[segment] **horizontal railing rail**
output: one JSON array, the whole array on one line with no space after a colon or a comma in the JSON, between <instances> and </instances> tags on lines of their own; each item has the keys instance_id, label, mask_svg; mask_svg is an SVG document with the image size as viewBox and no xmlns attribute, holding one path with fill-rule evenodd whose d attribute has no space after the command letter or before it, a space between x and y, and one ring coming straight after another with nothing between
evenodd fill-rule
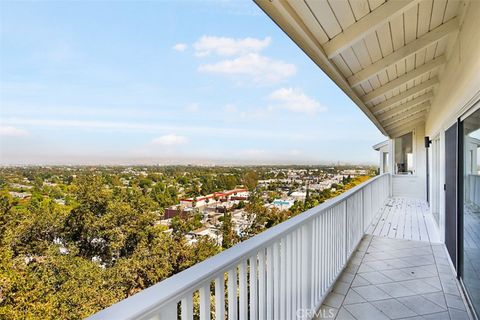
<instances>
[{"instance_id":1,"label":"horizontal railing rail","mask_svg":"<svg viewBox=\"0 0 480 320\"><path fill-rule=\"evenodd\" d=\"M210 319L213 313L216 319L249 319L253 320L274 319L310 319L319 307L371 223L377 212L390 195L390 174L385 174L371 179L326 202L269 229L124 300L91 316L90 320L105 319L193 319L194 299L199 305L200 320Z\"/></svg>"}]
</instances>

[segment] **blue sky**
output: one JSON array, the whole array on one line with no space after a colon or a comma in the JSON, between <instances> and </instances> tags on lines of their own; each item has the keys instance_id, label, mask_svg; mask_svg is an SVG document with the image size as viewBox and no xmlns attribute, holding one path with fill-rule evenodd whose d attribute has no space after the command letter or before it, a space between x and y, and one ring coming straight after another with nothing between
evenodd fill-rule
<instances>
[{"instance_id":1,"label":"blue sky","mask_svg":"<svg viewBox=\"0 0 480 320\"><path fill-rule=\"evenodd\" d=\"M149 1L7 2L2 0L0 14L0 147L2 164L138 164L196 163L207 164L317 163L343 162L354 163L376 163L377 157L371 146L385 138L352 101L254 4L248 1Z\"/></svg>"}]
</instances>

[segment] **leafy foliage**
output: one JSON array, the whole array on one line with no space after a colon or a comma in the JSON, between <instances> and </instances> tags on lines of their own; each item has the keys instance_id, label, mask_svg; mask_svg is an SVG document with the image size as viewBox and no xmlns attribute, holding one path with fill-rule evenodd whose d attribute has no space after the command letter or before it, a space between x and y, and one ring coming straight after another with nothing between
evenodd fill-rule
<instances>
[{"instance_id":1,"label":"leafy foliage","mask_svg":"<svg viewBox=\"0 0 480 320\"><path fill-rule=\"evenodd\" d=\"M362 181L362 179L347 177L333 189L329 189L309 194L304 202L297 201L291 209L282 211L266 207L262 189L258 185L258 180L276 178L270 171L259 168L208 168L198 167L122 168L33 168L0 168L0 319L82 319L218 253L332 197ZM232 212L226 211L220 231L224 239L221 247L208 237L201 237L190 243L184 235L204 225L199 212L173 218L171 225L172 232L168 233L165 226L159 223L165 208L177 204L180 197L196 197L218 191L234 188L241 184L252 191L249 201L239 203L232 209L243 209L249 226L238 233L232 220ZM274 184L267 195L272 200L281 195ZM11 193L24 194L29 193L28 197L12 197ZM286 175L280 172L277 177L283 179Z\"/></svg>"},{"instance_id":2,"label":"leafy foliage","mask_svg":"<svg viewBox=\"0 0 480 320\"><path fill-rule=\"evenodd\" d=\"M191 266L219 252L221 248L208 238L202 238L190 245L183 235L190 230L201 226L201 215L195 215L184 222L174 237L165 232L165 227L156 223L161 218L164 206L177 202L177 194L174 188L163 183L153 184L152 180L141 179L125 189L118 180L105 175L84 172L58 190L64 188L71 197L71 205L59 205L51 195L52 186L42 186L43 182L37 181L40 175L29 174L34 180L35 187L31 189L32 196L20 205L4 188L0 193L0 319L81 319Z\"/></svg>"}]
</instances>

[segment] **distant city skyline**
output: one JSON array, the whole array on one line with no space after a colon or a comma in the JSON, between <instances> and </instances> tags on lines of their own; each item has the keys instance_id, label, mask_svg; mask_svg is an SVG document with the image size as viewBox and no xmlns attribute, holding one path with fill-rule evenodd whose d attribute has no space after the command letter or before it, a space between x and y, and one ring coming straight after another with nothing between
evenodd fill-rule
<instances>
[{"instance_id":1,"label":"distant city skyline","mask_svg":"<svg viewBox=\"0 0 480 320\"><path fill-rule=\"evenodd\" d=\"M353 164L376 164L378 156L371 146L386 139L358 108L269 18L252 2L223 1L139 2L5 2L1 2L0 21L0 164L90 165L169 164L239 165L270 164L327 164L339 162Z\"/></svg>"}]
</instances>

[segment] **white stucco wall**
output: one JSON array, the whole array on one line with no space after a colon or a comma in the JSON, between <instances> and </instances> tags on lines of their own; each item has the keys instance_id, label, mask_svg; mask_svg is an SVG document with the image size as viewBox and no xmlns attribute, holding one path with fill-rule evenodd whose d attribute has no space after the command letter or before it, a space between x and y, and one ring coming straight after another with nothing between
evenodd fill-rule
<instances>
[{"instance_id":1,"label":"white stucco wall","mask_svg":"<svg viewBox=\"0 0 480 320\"><path fill-rule=\"evenodd\" d=\"M410 197L426 200L426 156L424 144L424 125L419 125L414 130L414 168L415 172L411 175L397 175L393 174L392 179L392 190L393 196ZM391 166L392 170L395 170L394 161L395 161L394 157L391 157ZM391 140L391 148L394 148L393 140Z\"/></svg>"},{"instance_id":2,"label":"white stucco wall","mask_svg":"<svg viewBox=\"0 0 480 320\"><path fill-rule=\"evenodd\" d=\"M449 52L448 61L440 75L440 83L435 90L435 96L426 123L425 129L427 135L434 136L448 127L468 106L469 102L473 102L480 89L480 1L471 1L467 9L455 43Z\"/></svg>"},{"instance_id":3,"label":"white stucco wall","mask_svg":"<svg viewBox=\"0 0 480 320\"><path fill-rule=\"evenodd\" d=\"M444 240L445 216L445 195L443 187L445 180L445 130L449 127L477 101L480 97L480 1L471 1L466 9L456 42L448 52L448 62L440 75L440 83L435 90L435 95L425 126L425 135L431 138L438 137L439 141L438 145L439 177L432 177L436 173L431 170L431 181L440 184L439 197L430 197L432 201L439 201L435 204L430 202L431 207L438 207L439 215L440 237Z\"/></svg>"}]
</instances>

